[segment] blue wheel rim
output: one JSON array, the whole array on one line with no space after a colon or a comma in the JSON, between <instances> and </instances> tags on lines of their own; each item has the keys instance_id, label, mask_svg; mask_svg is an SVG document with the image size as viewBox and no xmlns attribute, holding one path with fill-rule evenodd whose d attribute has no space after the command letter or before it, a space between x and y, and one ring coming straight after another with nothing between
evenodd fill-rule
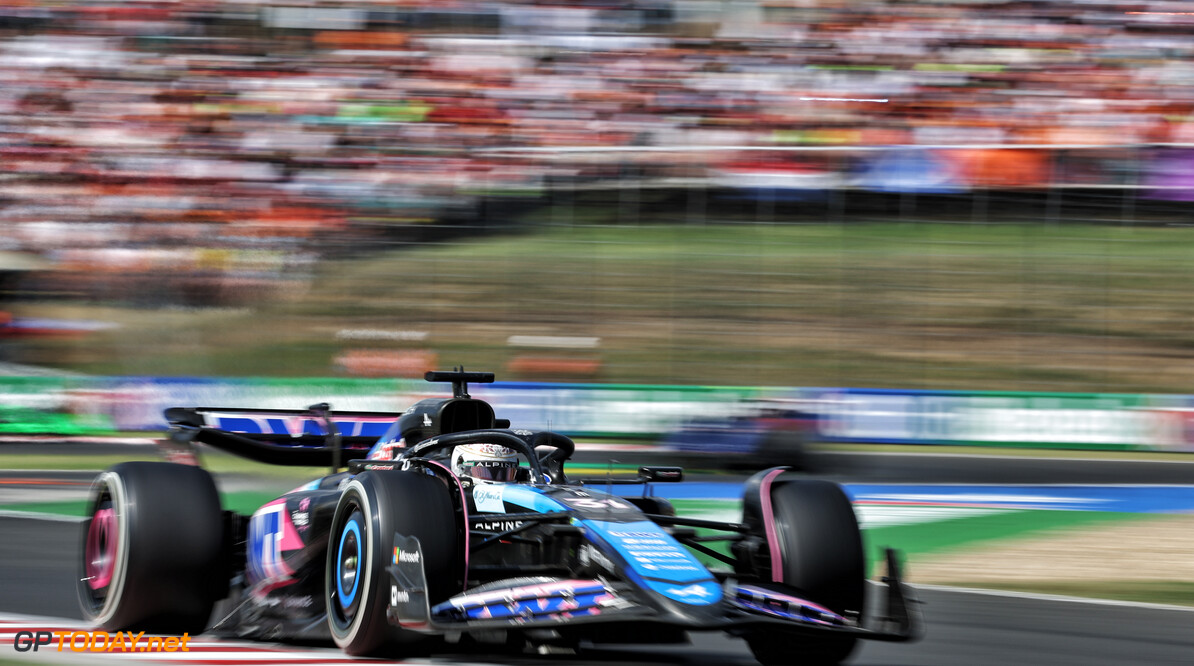
<instances>
[{"instance_id":1,"label":"blue wheel rim","mask_svg":"<svg viewBox=\"0 0 1194 666\"><path fill-rule=\"evenodd\" d=\"M341 607L347 609L354 603L359 586L361 567L361 561L363 557L363 544L360 525L354 516L345 526L340 539L337 555L337 566L336 570L337 590ZM346 572L344 568L345 561L344 551L350 533L355 536L357 561L356 569L351 575L352 581L351 590L345 591L344 586Z\"/></svg>"}]
</instances>

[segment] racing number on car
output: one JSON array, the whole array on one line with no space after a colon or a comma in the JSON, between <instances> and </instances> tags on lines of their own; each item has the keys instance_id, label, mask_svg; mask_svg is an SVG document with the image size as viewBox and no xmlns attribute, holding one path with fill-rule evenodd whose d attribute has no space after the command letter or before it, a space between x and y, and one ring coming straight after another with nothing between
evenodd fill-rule
<instances>
[{"instance_id":1,"label":"racing number on car","mask_svg":"<svg viewBox=\"0 0 1194 666\"><path fill-rule=\"evenodd\" d=\"M600 499L590 498L565 498L562 500L570 506L581 509L601 510L605 509L624 510L632 508L629 504L613 498Z\"/></svg>"}]
</instances>

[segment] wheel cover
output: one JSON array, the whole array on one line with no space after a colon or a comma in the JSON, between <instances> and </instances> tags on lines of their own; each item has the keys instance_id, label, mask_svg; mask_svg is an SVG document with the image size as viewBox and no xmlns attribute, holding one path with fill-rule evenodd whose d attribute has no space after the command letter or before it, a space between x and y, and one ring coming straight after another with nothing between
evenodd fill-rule
<instances>
[{"instance_id":1,"label":"wheel cover","mask_svg":"<svg viewBox=\"0 0 1194 666\"><path fill-rule=\"evenodd\" d=\"M112 472L104 472L99 475L92 486L91 516L80 554L79 580L77 587L83 612L88 620L103 627L112 621L122 606L127 565L129 530L126 516L127 494L120 476Z\"/></svg>"},{"instance_id":2,"label":"wheel cover","mask_svg":"<svg viewBox=\"0 0 1194 666\"><path fill-rule=\"evenodd\" d=\"M349 620L358 605L358 592L362 561L365 557L363 553L360 520L360 514L354 512L346 523L341 535L337 554L335 575L337 588L337 602Z\"/></svg>"},{"instance_id":3,"label":"wheel cover","mask_svg":"<svg viewBox=\"0 0 1194 666\"><path fill-rule=\"evenodd\" d=\"M89 526L84 551L84 561L87 584L94 592L108 588L112 580L116 563L116 552L119 535L116 513L110 505L96 511Z\"/></svg>"}]
</instances>

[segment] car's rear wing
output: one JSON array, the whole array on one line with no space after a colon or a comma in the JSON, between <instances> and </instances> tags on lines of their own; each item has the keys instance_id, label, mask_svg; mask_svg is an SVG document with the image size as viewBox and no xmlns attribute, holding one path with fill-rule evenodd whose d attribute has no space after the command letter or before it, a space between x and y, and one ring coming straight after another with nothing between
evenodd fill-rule
<instances>
[{"instance_id":1,"label":"car's rear wing","mask_svg":"<svg viewBox=\"0 0 1194 666\"><path fill-rule=\"evenodd\" d=\"M203 407L189 408L176 407L165 409L165 416L170 426L166 446L175 449L189 449L192 442L199 442L256 461L274 465L295 466L323 466L340 467L350 460L366 457L369 450L390 428L402 414L385 412L336 412L333 417L327 404L318 404L303 410L260 410L236 408Z\"/></svg>"},{"instance_id":2,"label":"car's rear wing","mask_svg":"<svg viewBox=\"0 0 1194 666\"><path fill-rule=\"evenodd\" d=\"M389 443L404 439L412 445L435 436L466 431L510 427L510 421L496 418L489 403L469 397L467 383L493 383L493 373L469 372L457 368L451 371L428 371L424 378L430 382L452 382L453 398L430 398L420 401L403 413L337 411L334 416L328 403L313 404L305 410L271 410L211 407L175 407L164 410L170 428L168 437L160 443L168 458L197 465L193 442L200 442L262 463L291 466L329 466L338 470L350 460L365 458L369 450L384 437Z\"/></svg>"}]
</instances>

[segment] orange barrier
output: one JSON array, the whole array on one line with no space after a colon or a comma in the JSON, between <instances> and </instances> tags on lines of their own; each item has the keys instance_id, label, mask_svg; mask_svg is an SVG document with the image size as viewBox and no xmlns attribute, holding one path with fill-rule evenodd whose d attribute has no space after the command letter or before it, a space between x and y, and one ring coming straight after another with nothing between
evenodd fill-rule
<instances>
[{"instance_id":1,"label":"orange barrier","mask_svg":"<svg viewBox=\"0 0 1194 666\"><path fill-rule=\"evenodd\" d=\"M961 149L941 151L942 156L956 164L963 175L965 182L978 187L1036 187L1045 186L1051 183L1051 151L1027 149Z\"/></svg>"},{"instance_id":2,"label":"orange barrier","mask_svg":"<svg viewBox=\"0 0 1194 666\"><path fill-rule=\"evenodd\" d=\"M507 365L508 373L519 376L561 376L590 378L597 375L602 363L596 359L582 359L559 357L532 356L524 355L512 359Z\"/></svg>"},{"instance_id":3,"label":"orange barrier","mask_svg":"<svg viewBox=\"0 0 1194 666\"><path fill-rule=\"evenodd\" d=\"M334 365L349 375L364 377L395 377L422 378L426 372L438 369L438 355L434 352L423 350L401 350L355 349L344 352L334 359Z\"/></svg>"}]
</instances>

